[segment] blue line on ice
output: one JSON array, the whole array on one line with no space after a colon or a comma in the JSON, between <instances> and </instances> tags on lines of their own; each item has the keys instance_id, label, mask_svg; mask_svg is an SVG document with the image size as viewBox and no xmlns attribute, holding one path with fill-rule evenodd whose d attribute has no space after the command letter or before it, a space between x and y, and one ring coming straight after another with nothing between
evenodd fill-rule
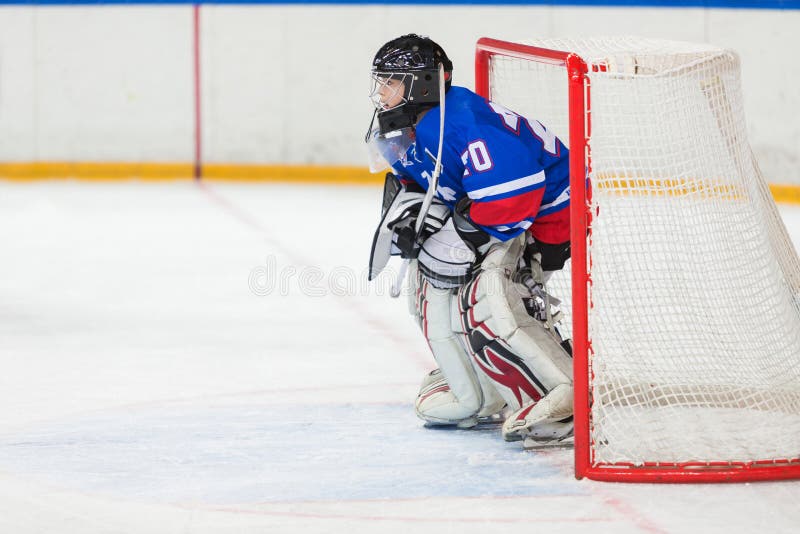
<instances>
[{"instance_id":1,"label":"blue line on ice","mask_svg":"<svg viewBox=\"0 0 800 534\"><path fill-rule=\"evenodd\" d=\"M0 436L0 470L38 478L69 489L147 501L226 504L307 500L335 500L421 498L436 496L524 496L574 494L575 488L544 456L521 450L519 444L503 443L497 428L467 431L427 429L416 419L411 406L392 404L344 404L322 405L261 404L209 407L193 405L110 412L54 422L11 435Z\"/></svg>"}]
</instances>

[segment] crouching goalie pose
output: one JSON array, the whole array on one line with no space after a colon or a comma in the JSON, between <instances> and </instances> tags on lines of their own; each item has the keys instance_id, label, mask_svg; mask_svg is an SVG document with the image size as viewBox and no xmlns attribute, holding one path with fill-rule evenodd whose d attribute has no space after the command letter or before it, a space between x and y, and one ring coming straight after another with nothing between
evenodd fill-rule
<instances>
[{"instance_id":1,"label":"crouching goalie pose","mask_svg":"<svg viewBox=\"0 0 800 534\"><path fill-rule=\"evenodd\" d=\"M410 307L439 367L424 378L415 405L417 415L430 424L472 427L483 419L506 415L501 432L507 441L559 442L572 434L572 364L569 344L561 339L544 286L551 272L561 269L569 256L569 194L568 151L561 141L538 122L521 116L462 87L451 86L452 64L442 48L430 39L410 33L388 42L377 52L372 65L373 88L371 96L376 108L367 136L372 171L391 169L386 178L381 219L372 244L370 279L377 277L392 255L400 255L409 263Z\"/></svg>"}]
</instances>

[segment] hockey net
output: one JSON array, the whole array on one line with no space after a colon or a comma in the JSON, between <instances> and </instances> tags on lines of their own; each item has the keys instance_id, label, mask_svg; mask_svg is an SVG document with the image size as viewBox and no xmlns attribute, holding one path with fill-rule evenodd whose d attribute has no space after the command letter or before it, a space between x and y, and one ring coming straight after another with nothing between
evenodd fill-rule
<instances>
[{"instance_id":1,"label":"hockey net","mask_svg":"<svg viewBox=\"0 0 800 534\"><path fill-rule=\"evenodd\" d=\"M576 405L576 476L605 480L706 481L800 477L800 262L747 142L737 54L706 45L633 38L563 39L512 44L485 38L479 41L476 59L477 91L524 116L537 119L570 146L572 176L573 274L561 277L549 291L574 296L569 314L574 326ZM588 169L592 189L580 195L583 167Z\"/></svg>"}]
</instances>

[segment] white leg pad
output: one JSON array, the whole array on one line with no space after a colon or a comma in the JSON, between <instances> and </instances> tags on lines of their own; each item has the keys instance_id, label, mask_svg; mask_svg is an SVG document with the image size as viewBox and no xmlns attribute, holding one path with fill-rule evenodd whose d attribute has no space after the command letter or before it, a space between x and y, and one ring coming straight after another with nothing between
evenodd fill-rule
<instances>
[{"instance_id":1,"label":"white leg pad","mask_svg":"<svg viewBox=\"0 0 800 534\"><path fill-rule=\"evenodd\" d=\"M436 424L461 424L465 427L475 423L476 417L500 412L505 403L492 388L485 392L468 354L461 342L460 335L451 328L451 305L455 303L456 296L453 290L434 288L418 272L415 261L411 263L409 286L414 290L411 295L411 306L442 374L430 373L423 381L415 406L417 415L424 420Z\"/></svg>"},{"instance_id":2,"label":"white leg pad","mask_svg":"<svg viewBox=\"0 0 800 534\"><path fill-rule=\"evenodd\" d=\"M482 272L459 292L459 307L461 319L475 364L495 385L496 389L512 409L516 410L538 401L560 385L566 385L571 389L572 359L561 345L561 339L555 331L549 329L527 313L522 298L529 295L527 287L511 281L524 241L519 239L494 245L482 264Z\"/></svg>"}]
</instances>

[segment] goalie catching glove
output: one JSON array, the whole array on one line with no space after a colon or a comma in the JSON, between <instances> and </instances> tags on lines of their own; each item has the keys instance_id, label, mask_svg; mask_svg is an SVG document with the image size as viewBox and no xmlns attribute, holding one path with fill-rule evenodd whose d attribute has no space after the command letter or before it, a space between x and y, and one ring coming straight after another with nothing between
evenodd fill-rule
<instances>
[{"instance_id":1,"label":"goalie catching glove","mask_svg":"<svg viewBox=\"0 0 800 534\"><path fill-rule=\"evenodd\" d=\"M369 280L376 278L385 267L391 255L399 255L404 258L415 258L420 250L420 243L443 227L450 216L449 208L434 198L430 206L419 235L415 234L415 224L425 197L425 191L415 184L403 185L393 173L387 173L384 187L381 219L374 235L370 257Z\"/></svg>"}]
</instances>

